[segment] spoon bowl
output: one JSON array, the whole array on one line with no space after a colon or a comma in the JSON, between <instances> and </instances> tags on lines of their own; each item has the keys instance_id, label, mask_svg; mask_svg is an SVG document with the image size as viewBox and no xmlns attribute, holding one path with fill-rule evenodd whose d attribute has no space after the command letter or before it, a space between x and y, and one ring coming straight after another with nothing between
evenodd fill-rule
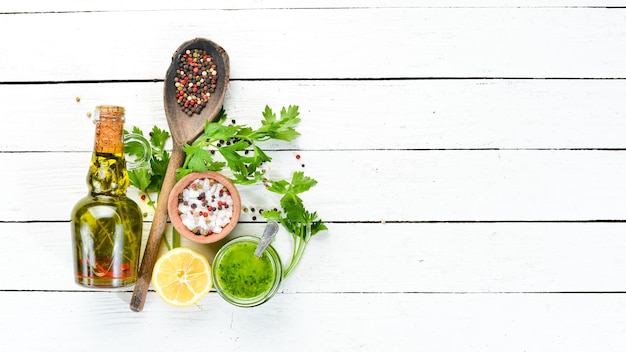
<instances>
[{"instance_id":1,"label":"spoon bowl","mask_svg":"<svg viewBox=\"0 0 626 352\"><path fill-rule=\"evenodd\" d=\"M196 38L182 44L175 52L166 74L164 86L164 104L166 117L172 138L173 146L172 152L157 202L157 206L150 230L130 305L130 309L138 312L143 309L162 238L167 223L168 213L168 201L169 195L176 182L176 171L183 163L185 155L181 147L187 143L191 143L203 133L206 122L214 120L220 113L228 84L230 71L228 55L222 47L207 39L201 38ZM177 90L174 79L181 55L187 50L199 49L206 51L213 59L217 73L216 87L205 107L197 114L187 115L179 105L176 95Z\"/></svg>"},{"instance_id":2,"label":"spoon bowl","mask_svg":"<svg viewBox=\"0 0 626 352\"><path fill-rule=\"evenodd\" d=\"M178 141L180 145L195 140L203 131L206 121L213 121L220 112L222 107L229 80L229 57L223 48L217 44L207 39L201 38L196 38L182 44L176 51L172 58L172 62L169 67L166 74L164 88L164 103L166 115L171 134L174 141ZM175 84L176 71L182 55L188 50L192 50L197 49L206 51L211 56L216 67L218 77L215 90L211 95L206 105L199 114L188 115L181 109L176 98L177 88Z\"/></svg>"}]
</instances>

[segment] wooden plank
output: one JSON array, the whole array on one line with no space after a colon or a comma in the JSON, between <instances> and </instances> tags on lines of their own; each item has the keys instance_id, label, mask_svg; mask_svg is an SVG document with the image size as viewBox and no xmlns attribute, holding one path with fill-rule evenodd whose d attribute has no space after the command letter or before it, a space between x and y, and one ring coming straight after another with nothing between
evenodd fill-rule
<instances>
[{"instance_id":1,"label":"wooden plank","mask_svg":"<svg viewBox=\"0 0 626 352\"><path fill-rule=\"evenodd\" d=\"M483 149L622 148L626 145L623 137L626 133L626 100L621 98L626 88L626 80L396 80L390 81L231 81L224 106L229 116L242 124L258 127L262 118L261 112L267 104L277 112L282 106L299 105L302 121L298 127L302 135L293 143L266 143L265 147L271 149L333 150L374 149ZM162 101L163 82L151 83L62 84L40 85L0 85L0 100L4 116L12 116L0 122L0 151L91 151L94 129L91 118L86 117L97 105L109 103L127 107L127 129L137 126L147 132L155 125L167 130ZM26 90L46 98L47 104L30 104L30 97L22 93Z\"/></svg>"},{"instance_id":2,"label":"wooden plank","mask_svg":"<svg viewBox=\"0 0 626 352\"><path fill-rule=\"evenodd\" d=\"M150 80L163 78L174 50L183 42L197 36L209 37L224 47L231 57L232 79L339 78L471 77L531 77L618 78L626 76L626 51L621 40L626 34L624 9L590 8L393 8L351 8L347 9L282 9L237 11L227 10L177 11L175 15L170 11L24 13L0 15L0 32L10 33L20 27L20 36L4 36L0 54L0 65L3 69L2 82L113 80ZM16 55L16 49L35 41L40 55ZM55 28L45 32L39 28ZM258 18L264 19L260 28ZM37 24L24 27L24 23Z\"/></svg>"},{"instance_id":3,"label":"wooden plank","mask_svg":"<svg viewBox=\"0 0 626 352\"><path fill-rule=\"evenodd\" d=\"M321 216L328 221L551 221L621 220L626 218L622 201L626 198L626 188L622 187L626 174L626 159L623 151L355 151L348 153L337 151L308 151L297 161L295 150L270 153L275 159L267 169L267 177L274 180L290 178L293 171L303 170L320 183L304 196L308 208L321 211ZM2 153L0 157L0 164L9 166L9 171L3 174L0 189L4 201L0 203L0 221L68 221L73 204L87 194L85 177L90 160L90 153ZM278 198L264 191L262 184L239 188L244 203L267 209L277 206ZM34 209L32 202L39 200L45 205L45 211Z\"/></svg>"},{"instance_id":4,"label":"wooden plank","mask_svg":"<svg viewBox=\"0 0 626 352\"><path fill-rule=\"evenodd\" d=\"M128 2L121 0L113 0L95 3L70 0L57 0L53 5L47 2L31 1L4 3L0 9L0 13L20 12L99 11L131 11L154 10L167 10L178 11L182 9L188 10L211 9L243 10L248 9L278 9L285 8L285 2L280 0L240 0L236 2L221 0L198 4L181 3L175 4L166 0L152 0L147 7L145 3ZM474 0L470 2L455 0L422 0L418 2L411 0L397 0L381 2L377 0L343 0L339 2L328 0L314 0L303 3L289 3L288 7L298 9L339 8L395 8L399 7L408 8L485 7L505 8L514 7L606 7L623 5L621 1L565 0Z\"/></svg>"},{"instance_id":5,"label":"wooden plank","mask_svg":"<svg viewBox=\"0 0 626 352\"><path fill-rule=\"evenodd\" d=\"M0 327L3 332L3 346L9 350L45 350L55 345L66 351L83 350L90 341L115 341L125 344L140 341L144 350L178 350L181 345L232 351L248 351L252 346L259 350L293 351L344 351L348 350L371 351L420 349L430 351L592 351L622 351L625 346L623 331L626 327L626 296L622 294L554 294L542 295L494 294L408 294L398 295L376 294L301 294L293 295L279 294L265 305L249 309L231 307L215 294L211 294L198 305L186 309L168 307L152 299L142 313L131 312L126 306L131 293L70 293L2 292L0 296L0 308L4 312ZM99 343L89 347L95 351L111 350L107 344ZM80 333L73 334L68 328L77 329Z\"/></svg>"},{"instance_id":6,"label":"wooden plank","mask_svg":"<svg viewBox=\"0 0 626 352\"><path fill-rule=\"evenodd\" d=\"M321 233L312 239L300 265L293 275L283 282L280 292L286 294L315 293L378 293L401 294L419 293L558 292L626 292L626 283L620 278L626 267L623 249L626 244L625 223L539 223L409 224L354 224L330 223L328 232ZM3 252L0 263L5 272L0 281L0 291L80 291L85 290L73 282L70 225L66 223L0 223L0 238L3 243L10 243L12 250ZM261 234L264 224L241 223L227 239L211 245L199 245L183 239L181 245L201 251L212 262L215 252L230 238L246 234ZM282 228L273 244L286 265L291 254L292 238ZM144 231L144 246L150 225L146 224Z\"/></svg>"}]
</instances>

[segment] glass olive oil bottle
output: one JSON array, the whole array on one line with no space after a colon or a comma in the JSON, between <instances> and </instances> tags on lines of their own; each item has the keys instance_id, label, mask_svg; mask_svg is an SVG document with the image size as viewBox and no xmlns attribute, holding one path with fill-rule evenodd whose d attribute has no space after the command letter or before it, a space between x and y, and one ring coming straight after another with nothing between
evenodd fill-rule
<instances>
[{"instance_id":1,"label":"glass olive oil bottle","mask_svg":"<svg viewBox=\"0 0 626 352\"><path fill-rule=\"evenodd\" d=\"M123 136L124 108L116 106L98 106L95 115L95 144L87 179L89 194L80 200L72 209L71 225L73 245L75 280L78 284L89 287L102 288L122 287L133 284L136 280L139 262L143 221L141 211L137 204L126 196L129 180L125 161Z\"/></svg>"}]
</instances>

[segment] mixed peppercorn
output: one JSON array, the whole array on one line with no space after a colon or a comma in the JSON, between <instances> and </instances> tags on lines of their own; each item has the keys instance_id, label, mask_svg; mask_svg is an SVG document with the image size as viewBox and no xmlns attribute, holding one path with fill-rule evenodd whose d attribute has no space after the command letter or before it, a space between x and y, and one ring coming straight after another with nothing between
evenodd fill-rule
<instances>
[{"instance_id":1,"label":"mixed peppercorn","mask_svg":"<svg viewBox=\"0 0 626 352\"><path fill-rule=\"evenodd\" d=\"M209 101L211 94L215 92L218 74L216 65L211 57L206 51L199 49L188 50L180 56L180 59L174 80L177 91L176 96L178 104L187 115L199 114Z\"/></svg>"}]
</instances>

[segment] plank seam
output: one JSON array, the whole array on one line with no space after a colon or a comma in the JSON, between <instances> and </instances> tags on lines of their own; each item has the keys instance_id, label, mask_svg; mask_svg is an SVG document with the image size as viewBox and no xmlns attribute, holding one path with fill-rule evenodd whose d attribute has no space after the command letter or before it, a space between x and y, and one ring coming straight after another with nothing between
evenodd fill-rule
<instances>
[{"instance_id":1,"label":"plank seam","mask_svg":"<svg viewBox=\"0 0 626 352\"><path fill-rule=\"evenodd\" d=\"M626 223L626 219L584 219L582 220L381 220L358 220L352 221L348 220L330 221L323 221L328 224L380 224L384 225L389 224L513 224L517 223L522 224L531 224L535 223L540 224L573 224L596 223ZM70 223L70 220L0 220L0 224L28 224L65 223ZM239 224L264 224L264 221L240 221ZM151 221L144 221L144 223L151 223Z\"/></svg>"},{"instance_id":2,"label":"plank seam","mask_svg":"<svg viewBox=\"0 0 626 352\"><path fill-rule=\"evenodd\" d=\"M448 80L516 80L520 81L531 80L562 80L566 81L575 80L626 80L626 77L512 77L482 77L478 76L474 77L440 77L416 76L414 77L348 77L304 78L291 77L279 78L231 78L230 82L264 82L287 81L305 81L309 82L314 81L435 81L439 80L443 81ZM135 79L89 80L68 80L46 81L0 81L0 85L43 85L66 84L103 84L126 83L161 83L165 80L154 78L152 79Z\"/></svg>"}]
</instances>

